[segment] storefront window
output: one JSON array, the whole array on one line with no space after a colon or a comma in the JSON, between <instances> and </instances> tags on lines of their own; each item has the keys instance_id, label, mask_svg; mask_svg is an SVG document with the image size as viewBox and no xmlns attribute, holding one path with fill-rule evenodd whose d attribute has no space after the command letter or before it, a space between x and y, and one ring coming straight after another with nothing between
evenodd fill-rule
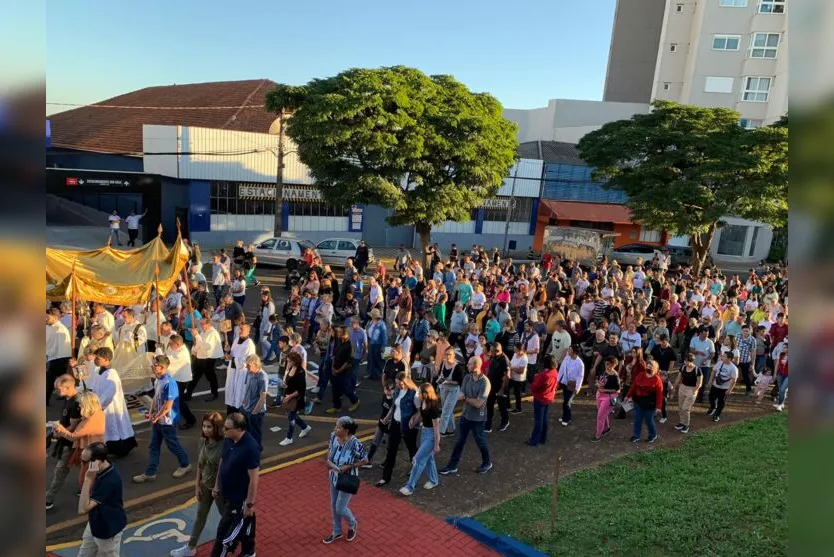
<instances>
[{"instance_id":1,"label":"storefront window","mask_svg":"<svg viewBox=\"0 0 834 557\"><path fill-rule=\"evenodd\" d=\"M738 256L743 256L748 227L739 225L726 225L721 229L717 253L721 255Z\"/></svg>"},{"instance_id":2,"label":"storefront window","mask_svg":"<svg viewBox=\"0 0 834 557\"><path fill-rule=\"evenodd\" d=\"M507 216L508 208L511 198L503 196L484 201L484 221L498 221L503 222L507 220ZM531 220L534 198L529 198L517 197L515 200L515 206L511 214L511 222L528 222Z\"/></svg>"},{"instance_id":3,"label":"storefront window","mask_svg":"<svg viewBox=\"0 0 834 557\"><path fill-rule=\"evenodd\" d=\"M234 182L212 182L210 193L210 210L212 214L251 215L275 215L275 186L255 184L241 184Z\"/></svg>"},{"instance_id":4,"label":"storefront window","mask_svg":"<svg viewBox=\"0 0 834 557\"><path fill-rule=\"evenodd\" d=\"M349 207L332 206L323 202L289 201L289 216L296 216L325 217L345 217L349 216L350 211Z\"/></svg>"}]
</instances>

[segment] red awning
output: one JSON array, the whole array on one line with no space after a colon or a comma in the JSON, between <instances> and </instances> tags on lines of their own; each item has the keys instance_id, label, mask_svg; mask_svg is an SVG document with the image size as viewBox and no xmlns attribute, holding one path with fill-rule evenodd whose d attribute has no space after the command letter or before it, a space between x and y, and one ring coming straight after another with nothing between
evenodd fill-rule
<instances>
[{"instance_id":1,"label":"red awning","mask_svg":"<svg viewBox=\"0 0 834 557\"><path fill-rule=\"evenodd\" d=\"M563 220L568 220L598 222L610 222L616 224L633 224L629 209L623 205L616 204L542 200L541 211L549 213L553 217Z\"/></svg>"}]
</instances>

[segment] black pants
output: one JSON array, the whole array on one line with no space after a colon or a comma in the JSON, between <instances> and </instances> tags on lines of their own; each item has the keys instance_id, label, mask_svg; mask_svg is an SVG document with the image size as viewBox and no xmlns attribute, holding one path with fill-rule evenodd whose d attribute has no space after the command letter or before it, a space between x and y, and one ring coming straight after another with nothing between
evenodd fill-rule
<instances>
[{"instance_id":1,"label":"black pants","mask_svg":"<svg viewBox=\"0 0 834 557\"><path fill-rule=\"evenodd\" d=\"M752 391L752 387L753 381L751 371L751 362L745 362L743 363L739 363L738 367L741 372L742 376L745 386L746 394L748 394Z\"/></svg>"},{"instance_id":2,"label":"black pants","mask_svg":"<svg viewBox=\"0 0 834 557\"><path fill-rule=\"evenodd\" d=\"M227 405L226 406L226 415L228 416L231 414L239 412L239 409L235 407Z\"/></svg>"},{"instance_id":3,"label":"black pants","mask_svg":"<svg viewBox=\"0 0 834 557\"><path fill-rule=\"evenodd\" d=\"M404 440L406 446L409 454L409 459L412 461L417 451L417 429L409 429L403 434L400 422L392 421L389 427L389 435L382 479L390 483L399 447L401 440Z\"/></svg>"},{"instance_id":4,"label":"black pants","mask_svg":"<svg viewBox=\"0 0 834 557\"><path fill-rule=\"evenodd\" d=\"M128 235L129 239L128 240L127 245L135 247L135 243L137 238L138 238L138 229L132 229L128 228Z\"/></svg>"},{"instance_id":5,"label":"black pants","mask_svg":"<svg viewBox=\"0 0 834 557\"><path fill-rule=\"evenodd\" d=\"M197 384L201 378L205 375L209 383L212 396L218 396L218 381L215 368L218 359L208 358L206 359L195 359L193 367L193 378L189 386L189 398L193 393Z\"/></svg>"},{"instance_id":6,"label":"black pants","mask_svg":"<svg viewBox=\"0 0 834 557\"><path fill-rule=\"evenodd\" d=\"M722 389L711 386L709 393L710 410L715 410L713 417L719 417L724 409L726 400L727 389Z\"/></svg>"},{"instance_id":7,"label":"black pants","mask_svg":"<svg viewBox=\"0 0 834 557\"><path fill-rule=\"evenodd\" d=\"M49 406L52 393L54 392L55 387L54 385L55 381L59 376L67 373L69 366L69 358L60 358L49 361L47 364L46 375L46 405Z\"/></svg>"},{"instance_id":8,"label":"black pants","mask_svg":"<svg viewBox=\"0 0 834 557\"><path fill-rule=\"evenodd\" d=\"M514 395L515 401L515 408L517 411L521 411L521 406L522 392L525 386L525 382L523 381L510 380L510 385L512 389Z\"/></svg>"},{"instance_id":9,"label":"black pants","mask_svg":"<svg viewBox=\"0 0 834 557\"><path fill-rule=\"evenodd\" d=\"M239 555L255 555L255 534L256 518L254 514L246 519L243 515L243 504L239 502L234 503L227 500L225 510L219 522L211 557L222 557L233 554L240 542L242 551Z\"/></svg>"},{"instance_id":10,"label":"black pants","mask_svg":"<svg viewBox=\"0 0 834 557\"><path fill-rule=\"evenodd\" d=\"M413 340L411 347L410 362L416 362L415 355L419 355L422 351L424 346L424 341Z\"/></svg>"},{"instance_id":11,"label":"black pants","mask_svg":"<svg viewBox=\"0 0 834 557\"><path fill-rule=\"evenodd\" d=\"M563 385L563 390L562 421L565 422L570 423L572 418L572 401L576 392L569 390L566 385Z\"/></svg>"},{"instance_id":12,"label":"black pants","mask_svg":"<svg viewBox=\"0 0 834 557\"><path fill-rule=\"evenodd\" d=\"M189 407L184 395L188 390L189 383L177 381L177 385L180 392L179 403L180 414L183 422L187 425L192 425L196 423L196 419Z\"/></svg>"},{"instance_id":13,"label":"black pants","mask_svg":"<svg viewBox=\"0 0 834 557\"><path fill-rule=\"evenodd\" d=\"M703 402L703 397L708 388L707 386L709 382L711 375L711 367L701 367L703 378L703 382L702 386L698 391L696 395L696 402L699 403Z\"/></svg>"},{"instance_id":14,"label":"black pants","mask_svg":"<svg viewBox=\"0 0 834 557\"><path fill-rule=\"evenodd\" d=\"M146 343L146 349L149 354L154 354L156 349L157 341L153 340L147 340Z\"/></svg>"},{"instance_id":15,"label":"black pants","mask_svg":"<svg viewBox=\"0 0 834 557\"><path fill-rule=\"evenodd\" d=\"M485 426L485 430L491 430L494 413L495 404L497 403L501 420L499 428L507 424L509 420L508 408L509 404L509 400L507 396L498 396L497 391L490 391L487 400L487 418Z\"/></svg>"}]
</instances>

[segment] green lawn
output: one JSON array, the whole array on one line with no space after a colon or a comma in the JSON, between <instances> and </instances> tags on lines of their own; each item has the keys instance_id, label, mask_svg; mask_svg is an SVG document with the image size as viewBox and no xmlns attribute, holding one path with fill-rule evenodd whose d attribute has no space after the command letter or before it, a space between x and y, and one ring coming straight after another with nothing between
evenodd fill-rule
<instances>
[{"instance_id":1,"label":"green lawn","mask_svg":"<svg viewBox=\"0 0 834 557\"><path fill-rule=\"evenodd\" d=\"M691 436L677 449L643 451L620 458L608 464L569 476L559 483L557 531L549 533L552 487L545 486L505 502L475 517L492 530L518 539L552 555L668 556L787 556L788 534L787 502L788 422L786 414L774 415Z\"/></svg>"}]
</instances>

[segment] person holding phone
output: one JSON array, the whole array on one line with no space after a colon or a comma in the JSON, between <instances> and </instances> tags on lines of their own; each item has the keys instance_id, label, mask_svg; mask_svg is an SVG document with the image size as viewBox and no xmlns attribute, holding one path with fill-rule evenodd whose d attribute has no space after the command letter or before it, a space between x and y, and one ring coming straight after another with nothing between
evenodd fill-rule
<instances>
[{"instance_id":1,"label":"person holding phone","mask_svg":"<svg viewBox=\"0 0 834 557\"><path fill-rule=\"evenodd\" d=\"M97 555L119 555L122 535L127 522L123 501L123 487L121 475L116 467L107 459L108 451L107 446L101 442L90 443L82 452L81 459L87 467L78 503L78 515L88 515L88 522L82 537L82 542L77 555L81 557L93 557Z\"/></svg>"}]
</instances>

